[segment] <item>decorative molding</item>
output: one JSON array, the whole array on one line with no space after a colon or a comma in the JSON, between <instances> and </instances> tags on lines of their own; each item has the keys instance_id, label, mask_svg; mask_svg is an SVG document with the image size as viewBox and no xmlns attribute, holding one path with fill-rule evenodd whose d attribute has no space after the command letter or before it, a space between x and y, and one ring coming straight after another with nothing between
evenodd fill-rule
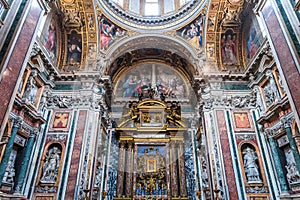
<instances>
[{"instance_id":1,"label":"decorative molding","mask_svg":"<svg viewBox=\"0 0 300 200\"><path fill-rule=\"evenodd\" d=\"M264 193L268 193L268 187L264 186L249 186L251 187L246 187L246 193L252 193L257 194Z\"/></svg>"},{"instance_id":2,"label":"decorative molding","mask_svg":"<svg viewBox=\"0 0 300 200\"><path fill-rule=\"evenodd\" d=\"M58 142L63 141L61 142L66 141L67 137L67 135L63 134L64 135L60 134L48 134L47 139L49 141L53 141Z\"/></svg>"},{"instance_id":3,"label":"decorative molding","mask_svg":"<svg viewBox=\"0 0 300 200\"><path fill-rule=\"evenodd\" d=\"M57 191L57 187L53 186L37 186L36 188L36 192L39 193L56 193Z\"/></svg>"},{"instance_id":4,"label":"decorative molding","mask_svg":"<svg viewBox=\"0 0 300 200\"><path fill-rule=\"evenodd\" d=\"M213 107L219 107L217 106L236 108L244 108L255 107L256 105L256 96L252 95L238 96L231 96L227 95L229 96L210 96L210 97L205 99L203 98L201 102L201 105L202 103L204 109L210 109Z\"/></svg>"}]
</instances>

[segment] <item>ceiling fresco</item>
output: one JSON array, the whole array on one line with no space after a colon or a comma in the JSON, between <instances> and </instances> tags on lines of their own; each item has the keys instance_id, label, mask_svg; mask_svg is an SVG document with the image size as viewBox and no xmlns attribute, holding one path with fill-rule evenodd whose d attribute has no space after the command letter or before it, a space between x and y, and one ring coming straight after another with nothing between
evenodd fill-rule
<instances>
[{"instance_id":1,"label":"ceiling fresco","mask_svg":"<svg viewBox=\"0 0 300 200\"><path fill-rule=\"evenodd\" d=\"M132 61L143 59L135 56L150 52L143 49L154 49L166 51L180 57L176 60L185 60L185 66L191 75L202 76L206 74L219 71L223 72L238 73L242 72L251 58L253 58L262 40L258 25L252 18L246 10L251 10L255 1L245 0L213 0L209 3L203 0L187 1L185 5L173 12L173 17L165 19L166 16L150 17L142 17L143 21L133 17L125 18L131 15L127 8L119 12L120 7L113 2L107 0L98 2L77 0L61 0L56 4L61 22L59 24L55 18L48 20L48 27L45 31L45 47L52 56L58 59L57 65L59 69L66 73L77 71L101 71L100 75L114 74L116 63L120 69L120 58L130 54ZM170 63L169 59L174 58L164 55L158 55L154 59L158 59L166 63ZM247 17L247 24L252 24L251 27L241 28ZM128 11L128 16L121 13ZM175 67L181 67L176 63Z\"/></svg>"}]
</instances>

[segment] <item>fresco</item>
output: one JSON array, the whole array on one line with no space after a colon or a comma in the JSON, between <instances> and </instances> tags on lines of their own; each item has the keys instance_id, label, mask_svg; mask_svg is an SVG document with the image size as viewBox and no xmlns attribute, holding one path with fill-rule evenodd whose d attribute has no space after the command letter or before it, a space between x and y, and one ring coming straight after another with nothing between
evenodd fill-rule
<instances>
[{"instance_id":1,"label":"fresco","mask_svg":"<svg viewBox=\"0 0 300 200\"><path fill-rule=\"evenodd\" d=\"M248 61L252 59L254 57L260 46L262 41L262 34L260 30L259 25L257 21L255 16L254 15L248 19L246 24L248 24L248 25L245 29L245 34L246 41L247 43L245 44L247 48L246 55L246 57Z\"/></svg>"},{"instance_id":2,"label":"fresco","mask_svg":"<svg viewBox=\"0 0 300 200\"><path fill-rule=\"evenodd\" d=\"M123 29L115 25L115 24L108 20L103 16L101 16L100 21L100 27L99 25L100 33L100 44L101 50L107 50L111 44L112 44L117 40L122 37L126 35L126 31Z\"/></svg>"},{"instance_id":3,"label":"fresco","mask_svg":"<svg viewBox=\"0 0 300 200\"><path fill-rule=\"evenodd\" d=\"M177 31L177 34L186 40L190 45L196 49L200 49L203 45L203 40L204 22L204 16L201 14L198 18L188 25L184 27Z\"/></svg>"},{"instance_id":4,"label":"fresco","mask_svg":"<svg viewBox=\"0 0 300 200\"><path fill-rule=\"evenodd\" d=\"M221 36L221 52L222 62L225 64L235 64L238 62L237 59L237 38L235 32L234 34L232 30L228 30L223 34Z\"/></svg>"},{"instance_id":5,"label":"fresco","mask_svg":"<svg viewBox=\"0 0 300 200\"><path fill-rule=\"evenodd\" d=\"M45 39L45 46L47 50L55 56L56 56L57 39L56 32L56 28L54 20L51 20L50 24L47 31Z\"/></svg>"},{"instance_id":6,"label":"fresco","mask_svg":"<svg viewBox=\"0 0 300 200\"><path fill-rule=\"evenodd\" d=\"M81 62L82 48L82 36L74 31L72 33L67 35L67 63L70 64L80 63Z\"/></svg>"},{"instance_id":7,"label":"fresco","mask_svg":"<svg viewBox=\"0 0 300 200\"><path fill-rule=\"evenodd\" d=\"M156 95L164 93L166 97L175 98L182 98L187 97L187 86L181 75L170 67L164 65L158 64L154 64L148 63L150 64L143 64L129 70L121 76L120 80L117 84L115 88L115 97L137 98L142 91L149 88L150 86L155 89Z\"/></svg>"}]
</instances>

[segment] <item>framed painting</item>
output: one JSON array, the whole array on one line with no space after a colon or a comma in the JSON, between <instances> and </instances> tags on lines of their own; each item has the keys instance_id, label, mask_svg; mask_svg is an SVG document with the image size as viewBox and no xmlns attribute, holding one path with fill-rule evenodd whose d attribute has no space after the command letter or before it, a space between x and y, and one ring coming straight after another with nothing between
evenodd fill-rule
<instances>
[{"instance_id":1,"label":"framed painting","mask_svg":"<svg viewBox=\"0 0 300 200\"><path fill-rule=\"evenodd\" d=\"M156 159L148 159L147 162L147 172L156 172Z\"/></svg>"},{"instance_id":2,"label":"framed painting","mask_svg":"<svg viewBox=\"0 0 300 200\"><path fill-rule=\"evenodd\" d=\"M251 117L249 111L245 110L240 110L238 111L233 111L232 114L233 118L234 130L236 132L253 132L254 130L253 121L252 123Z\"/></svg>"},{"instance_id":3,"label":"framed painting","mask_svg":"<svg viewBox=\"0 0 300 200\"><path fill-rule=\"evenodd\" d=\"M70 124L71 118L71 111L69 110L65 111L57 111L59 110L55 111L54 112L52 116L51 123L49 129L49 131L65 131L63 132L69 131Z\"/></svg>"}]
</instances>

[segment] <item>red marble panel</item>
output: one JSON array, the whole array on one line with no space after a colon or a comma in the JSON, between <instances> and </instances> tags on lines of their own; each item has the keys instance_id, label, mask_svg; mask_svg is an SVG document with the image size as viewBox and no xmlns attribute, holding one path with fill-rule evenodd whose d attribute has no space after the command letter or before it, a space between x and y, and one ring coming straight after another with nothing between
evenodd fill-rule
<instances>
[{"instance_id":1,"label":"red marble panel","mask_svg":"<svg viewBox=\"0 0 300 200\"><path fill-rule=\"evenodd\" d=\"M74 198L75 189L76 185L76 181L78 172L80 158L80 154L82 149L82 141L84 133L84 127L85 129L87 111L83 110L82 109L79 113L79 114L75 138L74 141L74 145L71 159L71 163L70 170L68 176L67 191L66 189L65 199L68 200L73 200Z\"/></svg>"},{"instance_id":2,"label":"red marble panel","mask_svg":"<svg viewBox=\"0 0 300 200\"><path fill-rule=\"evenodd\" d=\"M299 116L300 110L300 78L299 73L297 67L295 63L298 62L293 59L291 50L288 45L281 27L277 18L274 9L268 1L262 10L263 16L265 21L272 41L276 50L277 55L283 72L289 88L290 92L298 114Z\"/></svg>"},{"instance_id":3,"label":"red marble panel","mask_svg":"<svg viewBox=\"0 0 300 200\"><path fill-rule=\"evenodd\" d=\"M0 99L1 104L0 111L0 127L2 123L4 125L3 121L7 112L7 111L11 109L9 105L11 99L15 89L16 84L22 68L26 55L28 51L35 32L36 27L39 19L42 13L42 9L39 5L40 5L37 0L32 0L29 12L25 20L15 46L10 57L2 79L0 83L1 92Z\"/></svg>"},{"instance_id":4,"label":"red marble panel","mask_svg":"<svg viewBox=\"0 0 300 200\"><path fill-rule=\"evenodd\" d=\"M228 137L226 123L224 113L225 112L221 110L217 110L216 112L217 116L218 128L219 130L220 140L223 156L223 160L228 188L230 197L230 199L238 199L237 189L236 184L233 166L232 160L232 156L230 152L230 146Z\"/></svg>"}]
</instances>

